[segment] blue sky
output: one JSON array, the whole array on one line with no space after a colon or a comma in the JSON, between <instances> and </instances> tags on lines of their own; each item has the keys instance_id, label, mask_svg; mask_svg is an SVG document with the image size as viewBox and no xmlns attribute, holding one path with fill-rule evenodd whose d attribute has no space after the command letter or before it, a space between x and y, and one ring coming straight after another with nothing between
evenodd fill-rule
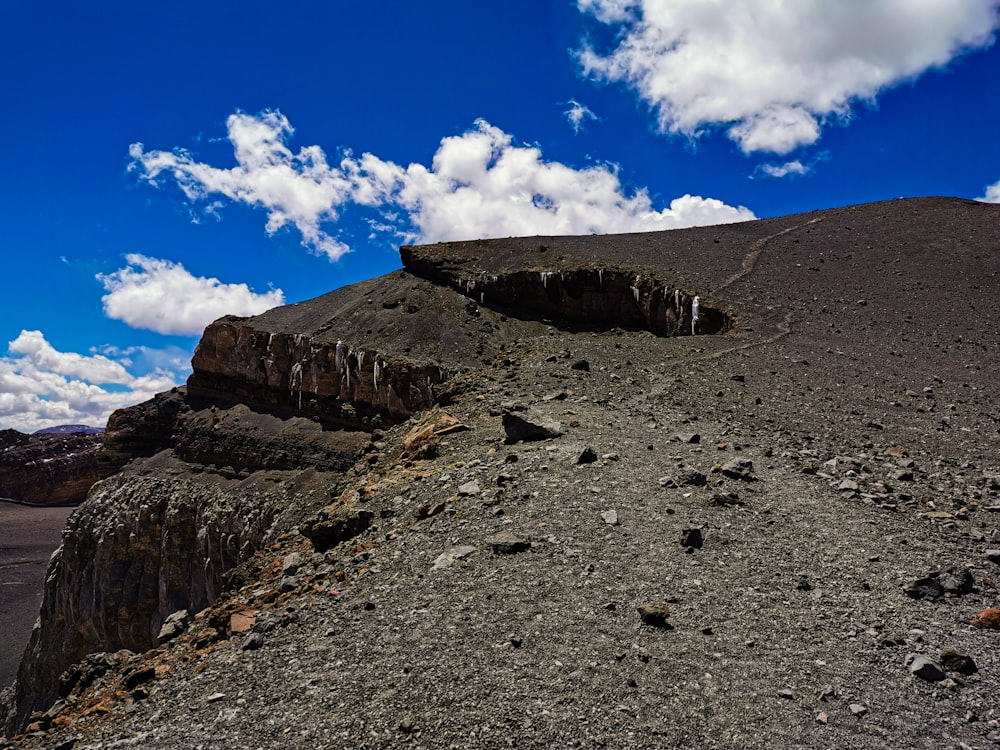
<instances>
[{"instance_id":1,"label":"blue sky","mask_svg":"<svg viewBox=\"0 0 1000 750\"><path fill-rule=\"evenodd\" d=\"M511 0L501 5L440 0L420 3L398 1L93 3L0 1L0 60L4 74L0 243L6 268L0 334L0 426L27 430L62 423L102 424L111 411L184 381L200 329L223 313L252 314L279 303L301 300L399 267L397 245L406 242L531 234L637 231L764 217L902 196L949 195L1000 202L1000 52L993 41L1000 19L1000 0L868 0L861 2L742 0Z\"/></svg>"}]
</instances>

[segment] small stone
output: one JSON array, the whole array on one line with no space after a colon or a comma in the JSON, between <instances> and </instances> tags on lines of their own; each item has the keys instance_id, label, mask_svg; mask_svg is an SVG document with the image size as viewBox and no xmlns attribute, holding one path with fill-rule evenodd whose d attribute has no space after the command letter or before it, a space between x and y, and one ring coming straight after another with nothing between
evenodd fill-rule
<instances>
[{"instance_id":1,"label":"small stone","mask_svg":"<svg viewBox=\"0 0 1000 750\"><path fill-rule=\"evenodd\" d=\"M706 475L696 470L688 469L679 474L676 481L678 485L687 486L703 486L707 484L707 479Z\"/></svg>"},{"instance_id":2,"label":"small stone","mask_svg":"<svg viewBox=\"0 0 1000 750\"><path fill-rule=\"evenodd\" d=\"M722 465L721 470L724 476L734 479L751 482L758 480L753 471L753 464L752 460L745 458L735 458Z\"/></svg>"},{"instance_id":3,"label":"small stone","mask_svg":"<svg viewBox=\"0 0 1000 750\"><path fill-rule=\"evenodd\" d=\"M588 361L582 359L575 362L571 365L571 369L581 371L590 372L590 365Z\"/></svg>"},{"instance_id":4,"label":"small stone","mask_svg":"<svg viewBox=\"0 0 1000 750\"><path fill-rule=\"evenodd\" d=\"M249 635L241 646L241 650L246 651L259 650L264 644L265 639L263 633L255 632Z\"/></svg>"},{"instance_id":5,"label":"small stone","mask_svg":"<svg viewBox=\"0 0 1000 750\"><path fill-rule=\"evenodd\" d=\"M979 670L973 659L970 655L952 648L945 648L938 655L945 670L958 673L967 676L971 675Z\"/></svg>"},{"instance_id":6,"label":"small stone","mask_svg":"<svg viewBox=\"0 0 1000 750\"><path fill-rule=\"evenodd\" d=\"M606 524L613 526L619 526L619 520L617 512L614 510L609 510L601 512L601 517Z\"/></svg>"},{"instance_id":7,"label":"small stone","mask_svg":"<svg viewBox=\"0 0 1000 750\"><path fill-rule=\"evenodd\" d=\"M860 489L858 483L852 480L845 479L836 487L840 491L852 492L856 492Z\"/></svg>"},{"instance_id":8,"label":"small stone","mask_svg":"<svg viewBox=\"0 0 1000 750\"><path fill-rule=\"evenodd\" d=\"M636 608L643 624L655 627L670 629L671 627L668 622L669 613L669 609L667 605L663 603L645 603Z\"/></svg>"},{"instance_id":9,"label":"small stone","mask_svg":"<svg viewBox=\"0 0 1000 750\"><path fill-rule=\"evenodd\" d=\"M985 558L992 563L1000 565L1000 549L987 549L984 553Z\"/></svg>"},{"instance_id":10,"label":"small stone","mask_svg":"<svg viewBox=\"0 0 1000 750\"><path fill-rule=\"evenodd\" d=\"M682 535L681 544L689 550L700 549L703 545L703 535L700 528L684 529Z\"/></svg>"},{"instance_id":11,"label":"small stone","mask_svg":"<svg viewBox=\"0 0 1000 750\"><path fill-rule=\"evenodd\" d=\"M502 532L491 538L490 543L494 554L514 554L526 551L531 547L529 542L509 532Z\"/></svg>"},{"instance_id":12,"label":"small stone","mask_svg":"<svg viewBox=\"0 0 1000 750\"><path fill-rule=\"evenodd\" d=\"M915 676L929 682L939 682L945 679L946 675L940 666L927 657L922 655L917 655L912 661L909 666L909 671Z\"/></svg>"},{"instance_id":13,"label":"small stone","mask_svg":"<svg viewBox=\"0 0 1000 750\"><path fill-rule=\"evenodd\" d=\"M868 707L863 704L857 703L852 703L849 705L849 709L853 715L858 717L866 715L869 711Z\"/></svg>"},{"instance_id":14,"label":"small stone","mask_svg":"<svg viewBox=\"0 0 1000 750\"><path fill-rule=\"evenodd\" d=\"M281 579L279 586L279 591L282 593L287 593L296 590L301 584L301 580L296 576L286 576Z\"/></svg>"},{"instance_id":15,"label":"small stone","mask_svg":"<svg viewBox=\"0 0 1000 750\"><path fill-rule=\"evenodd\" d=\"M714 493L710 499L710 505L721 507L728 507L743 506L744 504L740 499L738 494L734 492L730 492L726 493Z\"/></svg>"},{"instance_id":16,"label":"small stone","mask_svg":"<svg viewBox=\"0 0 1000 750\"><path fill-rule=\"evenodd\" d=\"M596 452L593 448L587 447L581 453L578 457L576 462L578 465L595 463L598 459L598 456Z\"/></svg>"},{"instance_id":17,"label":"small stone","mask_svg":"<svg viewBox=\"0 0 1000 750\"><path fill-rule=\"evenodd\" d=\"M401 720L398 726L399 730L400 731L405 734L413 734L416 730L416 721L411 717L408 716Z\"/></svg>"},{"instance_id":18,"label":"small stone","mask_svg":"<svg viewBox=\"0 0 1000 750\"><path fill-rule=\"evenodd\" d=\"M150 681L154 679L156 675L154 666L148 666L148 667L137 669L126 676L123 681L123 685L127 691L132 691L140 685Z\"/></svg>"},{"instance_id":19,"label":"small stone","mask_svg":"<svg viewBox=\"0 0 1000 750\"><path fill-rule=\"evenodd\" d=\"M992 608L988 608L979 612L977 616L971 621L971 625L978 628L987 629L1000 630L1000 609Z\"/></svg>"},{"instance_id":20,"label":"small stone","mask_svg":"<svg viewBox=\"0 0 1000 750\"><path fill-rule=\"evenodd\" d=\"M950 594L954 596L961 596L975 592L975 579L971 570L966 568L960 571L953 570L940 577L940 582L946 594Z\"/></svg>"},{"instance_id":21,"label":"small stone","mask_svg":"<svg viewBox=\"0 0 1000 750\"><path fill-rule=\"evenodd\" d=\"M477 547L466 545L453 547L440 555L436 559L431 570L439 570L448 567L458 560L468 556L477 551Z\"/></svg>"},{"instance_id":22,"label":"small stone","mask_svg":"<svg viewBox=\"0 0 1000 750\"><path fill-rule=\"evenodd\" d=\"M936 577L927 577L916 580L906 590L906 595L912 598L917 599L927 598L930 599L936 599L944 596L944 588Z\"/></svg>"},{"instance_id":23,"label":"small stone","mask_svg":"<svg viewBox=\"0 0 1000 750\"><path fill-rule=\"evenodd\" d=\"M526 411L517 413L513 412L504 412L502 419L503 426L508 444L520 441L527 441L551 439L563 435L563 429L559 422L550 419L541 415Z\"/></svg>"},{"instance_id":24,"label":"small stone","mask_svg":"<svg viewBox=\"0 0 1000 750\"><path fill-rule=\"evenodd\" d=\"M229 633L244 633L249 632L252 628L254 623L254 619L253 615L244 613L235 613L230 616Z\"/></svg>"},{"instance_id":25,"label":"small stone","mask_svg":"<svg viewBox=\"0 0 1000 750\"><path fill-rule=\"evenodd\" d=\"M795 696L793 690L785 688L778 691L777 695L781 698L787 700L794 699Z\"/></svg>"},{"instance_id":26,"label":"small stone","mask_svg":"<svg viewBox=\"0 0 1000 750\"><path fill-rule=\"evenodd\" d=\"M470 481L470 482L463 484L458 487L458 492L459 496L474 496L480 494L480 487L478 483L474 481Z\"/></svg>"},{"instance_id":27,"label":"small stone","mask_svg":"<svg viewBox=\"0 0 1000 750\"><path fill-rule=\"evenodd\" d=\"M303 554L296 552L287 555L284 559L282 565L282 576L294 576L304 564L304 559Z\"/></svg>"},{"instance_id":28,"label":"small stone","mask_svg":"<svg viewBox=\"0 0 1000 750\"><path fill-rule=\"evenodd\" d=\"M820 712L816 717L816 722L820 724L826 725L828 722L828 715L824 712Z\"/></svg>"},{"instance_id":29,"label":"small stone","mask_svg":"<svg viewBox=\"0 0 1000 750\"><path fill-rule=\"evenodd\" d=\"M176 611L167 617L160 630L157 639L159 644L163 644L183 633L189 625L191 621L189 611L185 609Z\"/></svg>"},{"instance_id":30,"label":"small stone","mask_svg":"<svg viewBox=\"0 0 1000 750\"><path fill-rule=\"evenodd\" d=\"M683 432L681 433L677 433L671 437L673 441L690 444L699 444L701 439L699 433L689 432Z\"/></svg>"},{"instance_id":31,"label":"small stone","mask_svg":"<svg viewBox=\"0 0 1000 750\"><path fill-rule=\"evenodd\" d=\"M225 693L216 692L209 695L206 699L207 702L212 703L220 701L225 698Z\"/></svg>"}]
</instances>

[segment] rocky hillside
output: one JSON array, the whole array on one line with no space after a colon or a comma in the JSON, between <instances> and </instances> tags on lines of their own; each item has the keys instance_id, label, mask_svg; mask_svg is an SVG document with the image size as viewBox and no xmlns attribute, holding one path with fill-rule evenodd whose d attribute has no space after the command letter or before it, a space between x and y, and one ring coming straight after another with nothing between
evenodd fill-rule
<instances>
[{"instance_id":1,"label":"rocky hillside","mask_svg":"<svg viewBox=\"0 0 1000 750\"><path fill-rule=\"evenodd\" d=\"M529 747L984 747L1000 742L1000 594L1000 482L997 356L1000 351L1000 207L948 198L879 203L730 226L608 237L525 238L402 248L405 270L251 318L223 318L205 330L187 387L114 415L101 453L102 480L74 515L49 570L41 619L6 702L8 735L16 747Z\"/></svg>"},{"instance_id":2,"label":"rocky hillside","mask_svg":"<svg viewBox=\"0 0 1000 750\"><path fill-rule=\"evenodd\" d=\"M90 488L98 479L96 454L101 442L101 434L89 432L25 434L14 430L2 430L0 434L0 497L28 504L48 506L71 505L82 502Z\"/></svg>"}]
</instances>

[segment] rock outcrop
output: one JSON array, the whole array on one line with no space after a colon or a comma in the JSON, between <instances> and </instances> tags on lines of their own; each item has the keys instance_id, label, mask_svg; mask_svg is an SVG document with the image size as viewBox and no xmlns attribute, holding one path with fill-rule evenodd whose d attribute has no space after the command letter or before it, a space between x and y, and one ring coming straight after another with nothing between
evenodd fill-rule
<instances>
[{"instance_id":1,"label":"rock outcrop","mask_svg":"<svg viewBox=\"0 0 1000 750\"><path fill-rule=\"evenodd\" d=\"M989 739L1000 669L990 630L967 625L995 602L993 550L1000 541L995 368L987 360L1000 343L1000 206L925 198L869 205L737 225L614 237L526 238L403 248L404 270L250 318L223 318L209 326L198 348L188 386L113 415L101 454L102 479L73 517L49 572L42 615L5 708L11 735L32 721L42 744L82 738L96 748L124 739L147 746L394 746L418 737L424 746L617 744L629 736L636 746L980 746ZM907 652L937 657L948 647L975 657L976 673L914 683ZM88 652L134 651L98 659L104 672L57 704L61 675ZM951 596L908 597L911 581L955 569L966 583ZM196 613L184 634L158 647L159 626L178 609ZM689 336L693 296L700 298L705 335Z\"/></svg>"},{"instance_id":2,"label":"rock outcrop","mask_svg":"<svg viewBox=\"0 0 1000 750\"><path fill-rule=\"evenodd\" d=\"M0 431L0 497L28 504L49 506L72 505L81 502L98 477L96 454L102 439L101 434L69 433L50 433L29 435L12 430Z\"/></svg>"}]
</instances>

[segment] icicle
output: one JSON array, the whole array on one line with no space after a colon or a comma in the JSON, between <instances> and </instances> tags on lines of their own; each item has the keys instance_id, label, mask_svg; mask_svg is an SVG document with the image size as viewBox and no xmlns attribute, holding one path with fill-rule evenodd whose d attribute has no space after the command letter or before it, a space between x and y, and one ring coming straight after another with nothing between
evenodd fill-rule
<instances>
[{"instance_id":1,"label":"icicle","mask_svg":"<svg viewBox=\"0 0 1000 750\"><path fill-rule=\"evenodd\" d=\"M634 299L638 306L640 299L640 290L635 286L633 285L629 287L632 291Z\"/></svg>"},{"instance_id":2,"label":"icicle","mask_svg":"<svg viewBox=\"0 0 1000 750\"><path fill-rule=\"evenodd\" d=\"M484 293L482 292L481 291L479 296L480 300L480 305L484 304Z\"/></svg>"},{"instance_id":3,"label":"icicle","mask_svg":"<svg viewBox=\"0 0 1000 750\"><path fill-rule=\"evenodd\" d=\"M373 388L377 393L379 381L381 379L383 363L376 358L374 363L373 374Z\"/></svg>"},{"instance_id":4,"label":"icicle","mask_svg":"<svg viewBox=\"0 0 1000 750\"><path fill-rule=\"evenodd\" d=\"M302 367L301 363L297 362L292 365L290 374L289 385L290 392L298 391L298 406L301 411L302 404L302 393L301 389L303 376Z\"/></svg>"},{"instance_id":5,"label":"icicle","mask_svg":"<svg viewBox=\"0 0 1000 750\"><path fill-rule=\"evenodd\" d=\"M342 369L346 355L347 349L346 345L343 344L342 341L338 340L336 345L335 368L339 373Z\"/></svg>"},{"instance_id":6,"label":"icicle","mask_svg":"<svg viewBox=\"0 0 1000 750\"><path fill-rule=\"evenodd\" d=\"M603 279L604 269L599 267L598 271L599 287L602 288L604 284Z\"/></svg>"},{"instance_id":7,"label":"icicle","mask_svg":"<svg viewBox=\"0 0 1000 750\"><path fill-rule=\"evenodd\" d=\"M682 306L681 293L679 289L675 289L674 298L675 308L679 318L682 311Z\"/></svg>"}]
</instances>

